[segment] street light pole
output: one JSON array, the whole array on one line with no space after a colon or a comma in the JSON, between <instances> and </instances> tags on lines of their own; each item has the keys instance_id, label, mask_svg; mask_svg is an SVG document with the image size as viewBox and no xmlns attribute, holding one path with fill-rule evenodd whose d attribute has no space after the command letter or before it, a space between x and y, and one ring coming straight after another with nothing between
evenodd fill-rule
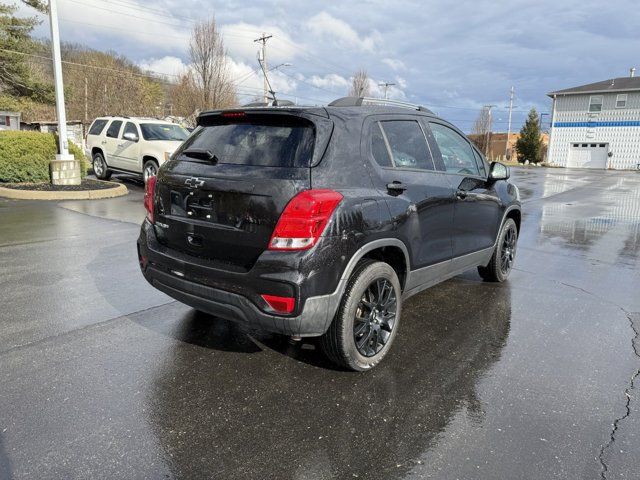
<instances>
[{"instance_id":1,"label":"street light pole","mask_svg":"<svg viewBox=\"0 0 640 480\"><path fill-rule=\"evenodd\" d=\"M50 168L51 180L54 185L77 185L81 183L80 170L80 162L74 159L74 156L69 154L68 145L66 115L65 111L64 94L61 59L59 30L57 12L57 4L56 0L49 0L49 10L51 34L53 67L55 87L56 113L58 122L58 130L59 152L56 156L55 160L51 161Z\"/></svg>"}]
</instances>

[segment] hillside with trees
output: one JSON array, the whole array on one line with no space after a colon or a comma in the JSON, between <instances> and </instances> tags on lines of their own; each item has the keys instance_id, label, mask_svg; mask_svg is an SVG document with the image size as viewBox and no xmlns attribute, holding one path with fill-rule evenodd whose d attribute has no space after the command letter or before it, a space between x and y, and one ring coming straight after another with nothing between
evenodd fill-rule
<instances>
[{"instance_id":1,"label":"hillside with trees","mask_svg":"<svg viewBox=\"0 0 640 480\"><path fill-rule=\"evenodd\" d=\"M235 88L228 73L224 45L214 19L195 25L189 47L190 68L177 77L168 77L145 71L125 56L113 51L101 52L79 44L61 44L67 118L90 123L96 116L113 115L163 117L170 115L192 119L201 110L231 106L237 103ZM55 110L53 92L53 75L50 42L32 38L31 33L39 21L35 18L21 18L16 16L16 7L0 2L0 110L21 111L23 121L55 121ZM46 6L37 0L22 0L27 4L43 12Z\"/></svg>"}]
</instances>

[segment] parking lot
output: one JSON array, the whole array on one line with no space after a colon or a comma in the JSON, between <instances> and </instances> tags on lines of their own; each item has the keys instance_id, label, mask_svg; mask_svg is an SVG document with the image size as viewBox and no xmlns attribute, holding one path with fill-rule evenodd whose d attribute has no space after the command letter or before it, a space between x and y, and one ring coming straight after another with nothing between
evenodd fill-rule
<instances>
[{"instance_id":1,"label":"parking lot","mask_svg":"<svg viewBox=\"0 0 640 480\"><path fill-rule=\"evenodd\" d=\"M0 478L390 478L636 478L640 467L640 425L637 394L640 341L640 177L639 173L532 168L511 170L523 198L523 222L515 271L504 285L485 283L471 271L408 300L394 349L381 365L366 375L335 370L310 341L296 343L280 337L248 331L237 325L195 312L149 286L139 272L135 242L144 213L141 184L127 180L129 196L108 200L49 203L0 200Z\"/></svg>"}]
</instances>

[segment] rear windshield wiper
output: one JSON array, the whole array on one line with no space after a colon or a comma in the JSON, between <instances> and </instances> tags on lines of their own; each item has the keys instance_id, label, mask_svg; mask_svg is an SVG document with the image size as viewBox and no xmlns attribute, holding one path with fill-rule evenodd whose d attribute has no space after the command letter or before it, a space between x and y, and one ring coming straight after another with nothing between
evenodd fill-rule
<instances>
[{"instance_id":1,"label":"rear windshield wiper","mask_svg":"<svg viewBox=\"0 0 640 480\"><path fill-rule=\"evenodd\" d=\"M218 157L209 150L203 149L194 148L185 149L181 154L188 157L209 162L215 165L219 161Z\"/></svg>"}]
</instances>

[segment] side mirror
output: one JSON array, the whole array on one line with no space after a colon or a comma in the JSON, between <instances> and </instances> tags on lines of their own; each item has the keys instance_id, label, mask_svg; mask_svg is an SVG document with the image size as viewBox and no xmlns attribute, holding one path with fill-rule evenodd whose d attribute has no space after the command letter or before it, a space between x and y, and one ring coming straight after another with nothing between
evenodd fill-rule
<instances>
[{"instance_id":1,"label":"side mirror","mask_svg":"<svg viewBox=\"0 0 640 480\"><path fill-rule=\"evenodd\" d=\"M124 139L130 141L137 142L139 139L138 135L135 135L137 134L130 132L128 132L123 135L123 137Z\"/></svg>"},{"instance_id":2,"label":"side mirror","mask_svg":"<svg viewBox=\"0 0 640 480\"><path fill-rule=\"evenodd\" d=\"M490 166L489 179L494 181L501 180L507 180L510 176L510 171L509 167L501 163L497 162L492 162Z\"/></svg>"}]
</instances>

